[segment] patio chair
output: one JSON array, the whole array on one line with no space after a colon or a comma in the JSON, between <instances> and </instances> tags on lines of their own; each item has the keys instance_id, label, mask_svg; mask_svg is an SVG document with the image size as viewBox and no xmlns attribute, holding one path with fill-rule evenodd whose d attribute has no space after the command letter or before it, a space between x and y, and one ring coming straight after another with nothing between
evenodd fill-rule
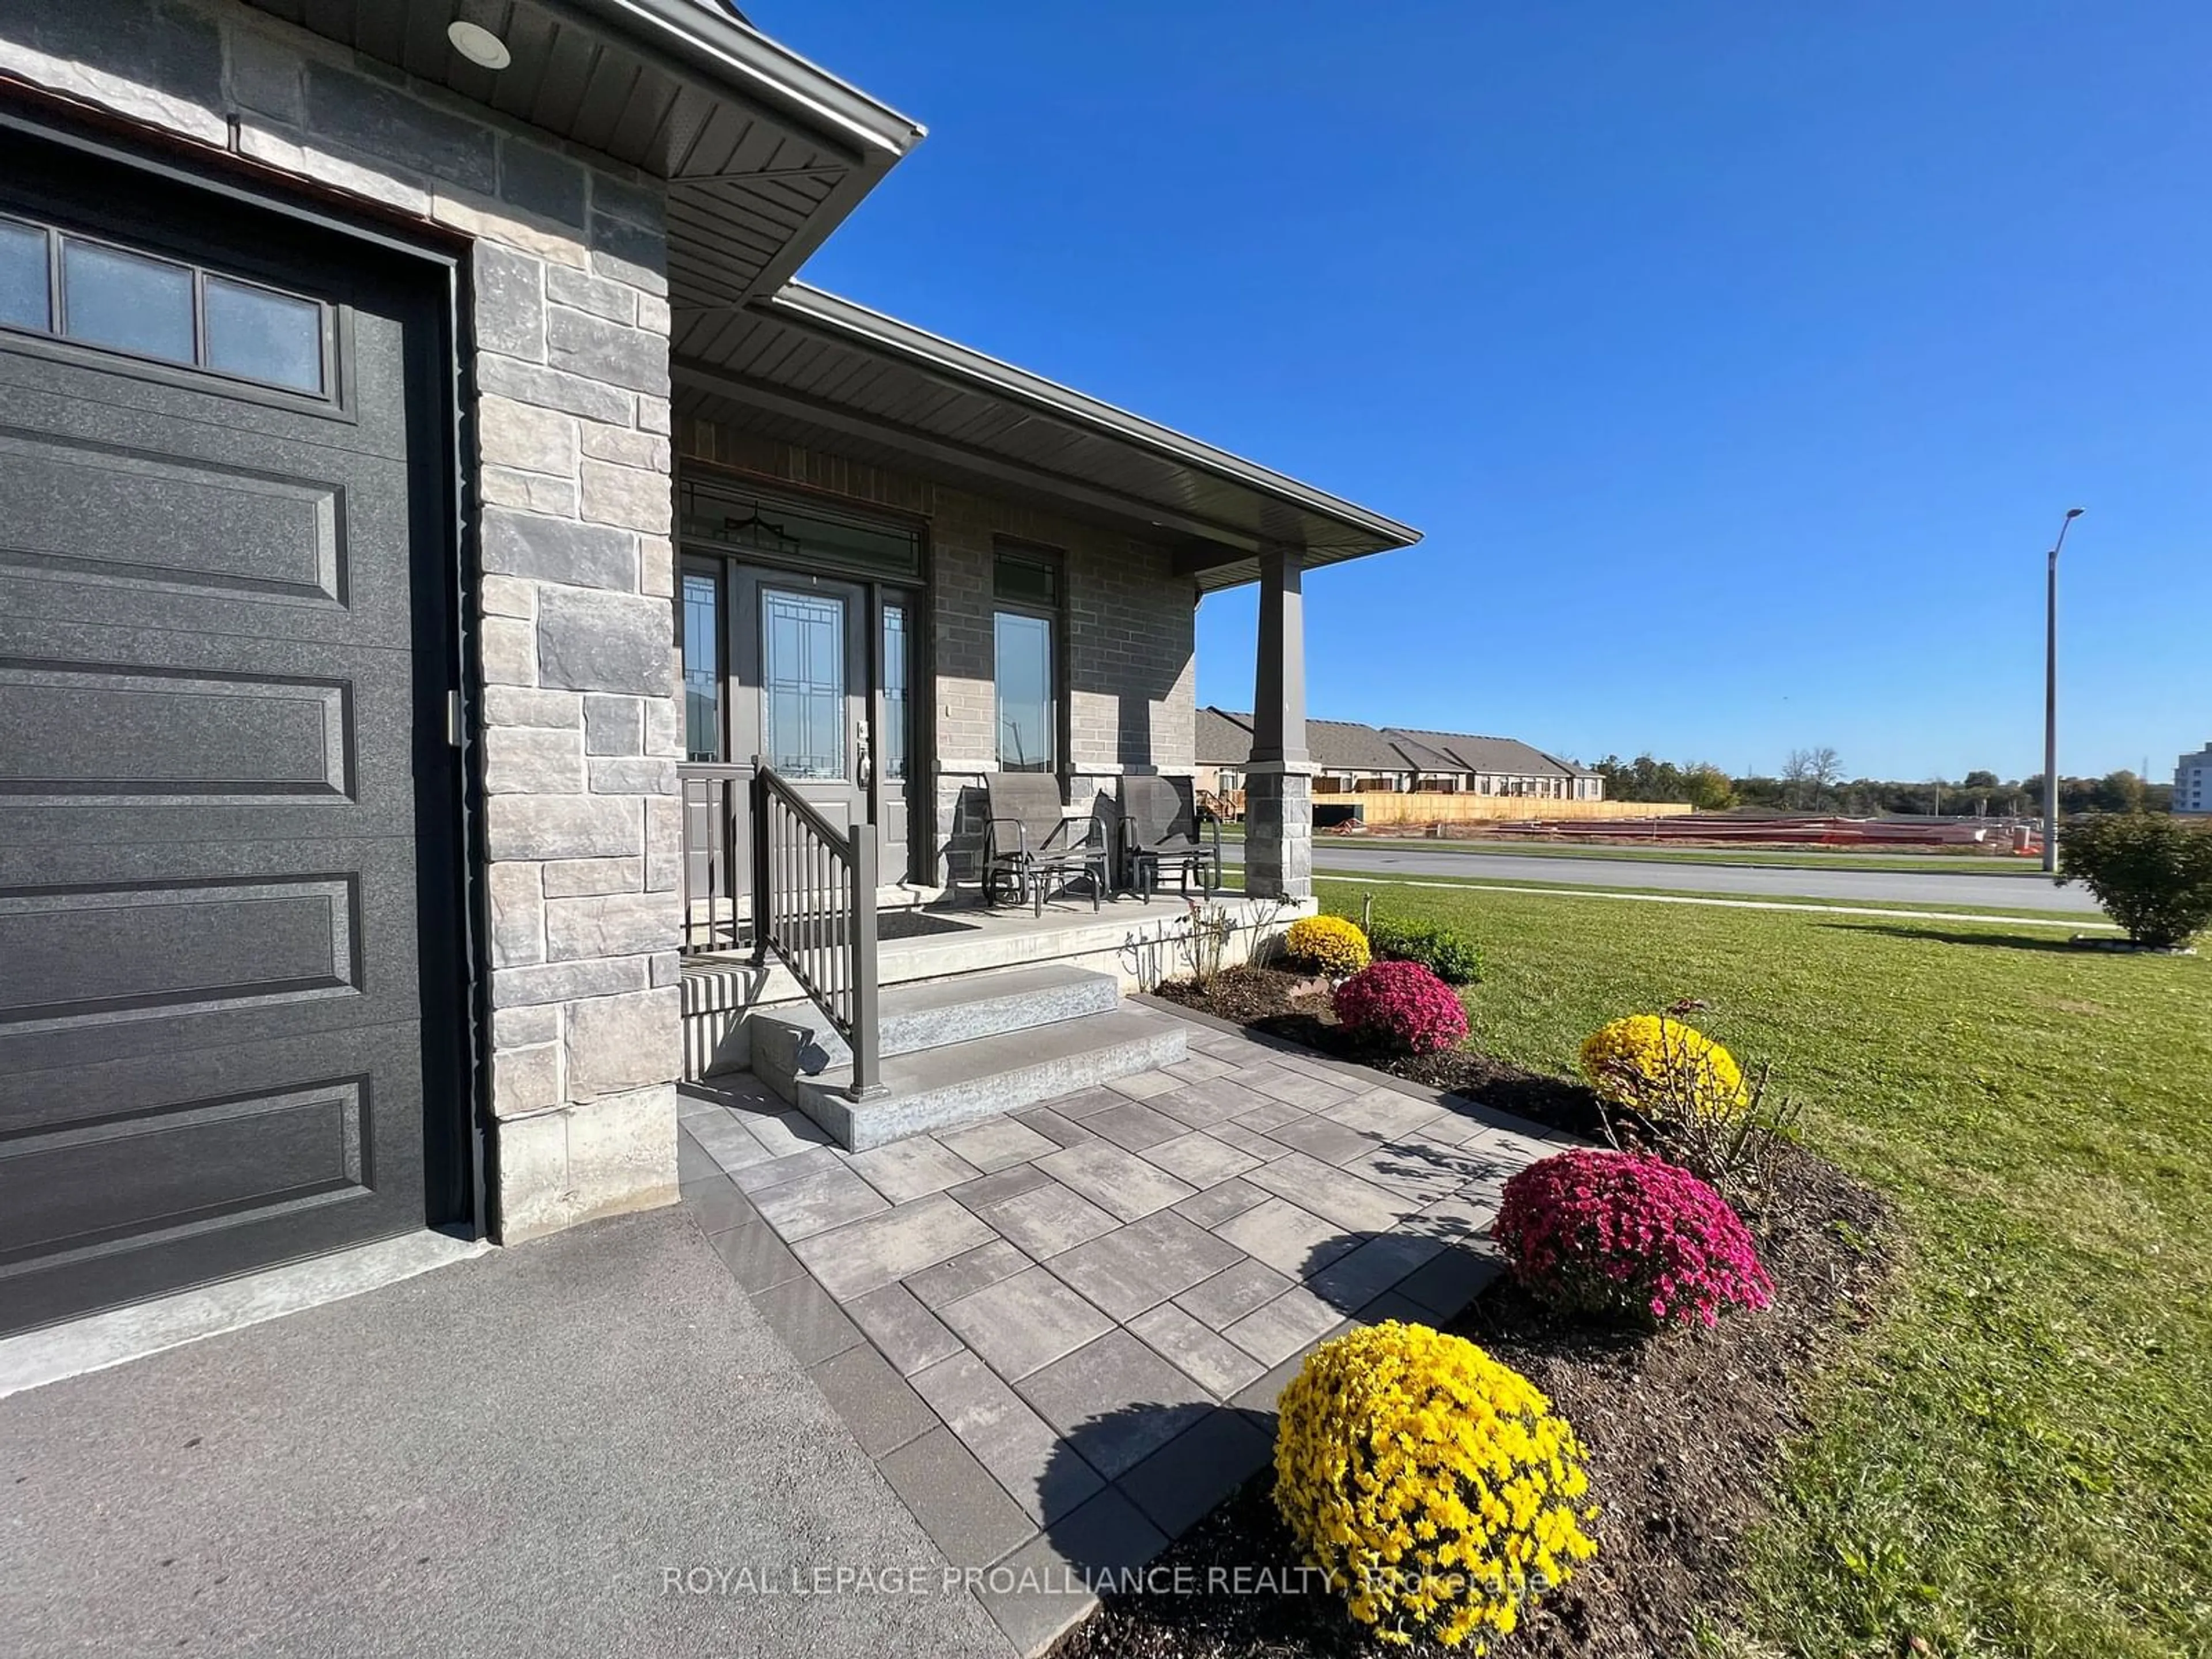
<instances>
[{"instance_id":1,"label":"patio chair","mask_svg":"<svg viewBox=\"0 0 2212 1659\"><path fill-rule=\"evenodd\" d=\"M1176 872L1182 892L1188 895L1194 880L1204 893L1223 886L1219 817L1208 812L1202 818L1212 829L1210 843L1200 837L1200 814L1195 805L1193 780L1151 775L1124 775L1120 781L1120 812L1123 858L1129 882L1142 899L1150 900L1164 871Z\"/></svg>"},{"instance_id":2,"label":"patio chair","mask_svg":"<svg viewBox=\"0 0 2212 1659\"><path fill-rule=\"evenodd\" d=\"M1110 849L1102 824L1095 813L1070 817L1063 804L1057 779L1042 773L997 773L987 776L989 818L986 827L984 890L987 903L998 904L1004 891L1014 903L1027 900L1039 916L1049 891L1080 876L1091 878L1094 912L1100 908L1109 878Z\"/></svg>"}]
</instances>

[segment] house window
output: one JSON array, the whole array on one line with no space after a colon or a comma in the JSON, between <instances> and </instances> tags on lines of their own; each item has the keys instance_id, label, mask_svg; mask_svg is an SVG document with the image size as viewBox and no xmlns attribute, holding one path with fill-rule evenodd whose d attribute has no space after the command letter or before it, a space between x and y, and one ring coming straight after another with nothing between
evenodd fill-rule
<instances>
[{"instance_id":1,"label":"house window","mask_svg":"<svg viewBox=\"0 0 2212 1659\"><path fill-rule=\"evenodd\" d=\"M994 560L994 593L1000 603L1024 605L1048 613L1057 611L1060 601L1060 571L1057 560L1048 555L1001 548Z\"/></svg>"},{"instance_id":2,"label":"house window","mask_svg":"<svg viewBox=\"0 0 2212 1659\"><path fill-rule=\"evenodd\" d=\"M1052 690L1052 627L1048 619L1002 611L995 617L995 668L999 764L1000 770L1050 772L1056 769L1056 712Z\"/></svg>"},{"instance_id":3,"label":"house window","mask_svg":"<svg viewBox=\"0 0 2212 1659\"><path fill-rule=\"evenodd\" d=\"M326 392L331 334L329 308L319 301L19 219L0 219L0 327L58 336L85 344L319 396Z\"/></svg>"},{"instance_id":4,"label":"house window","mask_svg":"<svg viewBox=\"0 0 2212 1659\"><path fill-rule=\"evenodd\" d=\"M994 674L996 699L998 765L1004 771L1053 772L1059 763L1058 713L1055 687L1054 637L1061 592L1061 572L1056 557L1039 553L1001 548L994 560Z\"/></svg>"}]
</instances>

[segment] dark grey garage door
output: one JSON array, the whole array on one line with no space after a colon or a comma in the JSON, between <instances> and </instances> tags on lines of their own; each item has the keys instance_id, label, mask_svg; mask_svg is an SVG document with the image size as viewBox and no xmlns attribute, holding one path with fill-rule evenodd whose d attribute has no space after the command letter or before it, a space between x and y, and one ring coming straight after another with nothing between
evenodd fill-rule
<instances>
[{"instance_id":1,"label":"dark grey garage door","mask_svg":"<svg viewBox=\"0 0 2212 1659\"><path fill-rule=\"evenodd\" d=\"M440 519L440 289L398 255L368 253L339 237L0 133L0 1329L20 1327L423 1224L452 1211L459 1002L454 886L455 770L446 726L448 614Z\"/></svg>"}]
</instances>

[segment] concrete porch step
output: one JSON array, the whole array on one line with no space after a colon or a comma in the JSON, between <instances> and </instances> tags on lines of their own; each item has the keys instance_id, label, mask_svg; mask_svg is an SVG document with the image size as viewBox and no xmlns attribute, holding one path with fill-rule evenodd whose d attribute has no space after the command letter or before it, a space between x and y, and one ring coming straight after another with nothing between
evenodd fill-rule
<instances>
[{"instance_id":1,"label":"concrete porch step","mask_svg":"<svg viewBox=\"0 0 2212 1659\"><path fill-rule=\"evenodd\" d=\"M1009 1112L1115 1079L1177 1062L1187 1057L1186 1028L1181 1022L1124 1008L914 1051L884 1061L884 1095L859 1103L849 1098L850 1062L793 1080L791 1100L844 1146L861 1152L904 1137Z\"/></svg>"},{"instance_id":2,"label":"concrete porch step","mask_svg":"<svg viewBox=\"0 0 2212 1659\"><path fill-rule=\"evenodd\" d=\"M884 1059L1110 1012L1119 1006L1121 993L1115 976L1058 963L995 972L887 987L880 995L878 1024L880 1054ZM796 1105L793 1080L850 1065L850 1048L817 1008L803 1005L752 1018L751 1045L754 1070L777 1093Z\"/></svg>"}]
</instances>

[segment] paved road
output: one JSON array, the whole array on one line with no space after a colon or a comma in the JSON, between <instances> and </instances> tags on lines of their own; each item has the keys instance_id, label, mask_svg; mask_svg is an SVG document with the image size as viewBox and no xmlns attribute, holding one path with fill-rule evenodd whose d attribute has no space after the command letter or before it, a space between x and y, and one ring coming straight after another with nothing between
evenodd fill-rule
<instances>
[{"instance_id":1,"label":"paved road","mask_svg":"<svg viewBox=\"0 0 2212 1659\"><path fill-rule=\"evenodd\" d=\"M1796 897L1872 904L1911 902L1965 911L1993 908L2096 912L2094 900L2077 884L2059 888L2040 875L1952 875L1930 872L1769 867L1635 860L1540 858L1499 853L1434 852L1347 844L1317 836L1315 866L1324 873L1474 877L1522 883L1671 890L1760 897ZM1242 863L1242 843L1224 842L1224 860Z\"/></svg>"}]
</instances>

